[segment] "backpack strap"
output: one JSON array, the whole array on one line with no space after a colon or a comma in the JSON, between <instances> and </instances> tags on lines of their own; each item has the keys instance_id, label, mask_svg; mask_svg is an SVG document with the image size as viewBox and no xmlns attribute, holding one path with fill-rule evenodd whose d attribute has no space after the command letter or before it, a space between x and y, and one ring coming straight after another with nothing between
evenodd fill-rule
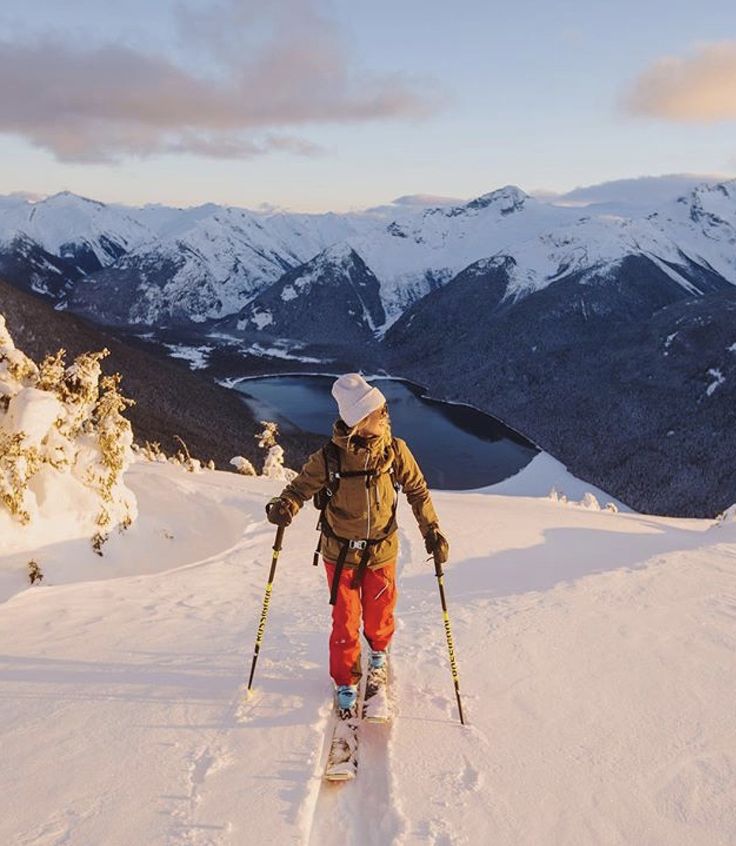
<instances>
[{"instance_id":1,"label":"backpack strap","mask_svg":"<svg viewBox=\"0 0 736 846\"><path fill-rule=\"evenodd\" d=\"M394 534L395 527L380 538L353 540L336 535L327 523L325 532L340 542L340 551L337 559L330 592L330 604L334 605L336 601L340 577L344 568L345 560L349 549L362 549L361 557L351 582L351 588L358 588L362 583L363 577L369 561L372 547Z\"/></svg>"},{"instance_id":2,"label":"backpack strap","mask_svg":"<svg viewBox=\"0 0 736 846\"><path fill-rule=\"evenodd\" d=\"M334 573L331 585L330 596L330 604L334 606L336 603L340 578L343 571L346 557L349 546L346 542L341 547L337 560L336 560Z\"/></svg>"},{"instance_id":3,"label":"backpack strap","mask_svg":"<svg viewBox=\"0 0 736 846\"><path fill-rule=\"evenodd\" d=\"M362 585L364 575L367 568L371 550L371 546L367 543L363 550L358 566L356 569L351 582L351 588L356 589Z\"/></svg>"},{"instance_id":4,"label":"backpack strap","mask_svg":"<svg viewBox=\"0 0 736 846\"><path fill-rule=\"evenodd\" d=\"M391 445L392 449L392 460L387 472L390 474L392 483L396 494L396 501L394 505L394 514L395 512L396 504L398 500L398 493L401 487L396 474L396 457L399 451L396 437L392 437Z\"/></svg>"},{"instance_id":5,"label":"backpack strap","mask_svg":"<svg viewBox=\"0 0 736 846\"><path fill-rule=\"evenodd\" d=\"M340 451L336 444L330 440L322 447L322 452L325 465L326 491L329 499L336 493L339 486L339 481L342 476L341 472L341 464Z\"/></svg>"},{"instance_id":6,"label":"backpack strap","mask_svg":"<svg viewBox=\"0 0 736 846\"><path fill-rule=\"evenodd\" d=\"M336 444L330 440L321 449L325 466L325 475L326 483L321 507L319 511L316 529L320 531L313 559L313 566L318 566L322 535L322 528L326 522L325 511L331 499L337 491L341 475L340 471L341 467L340 451Z\"/></svg>"}]
</instances>

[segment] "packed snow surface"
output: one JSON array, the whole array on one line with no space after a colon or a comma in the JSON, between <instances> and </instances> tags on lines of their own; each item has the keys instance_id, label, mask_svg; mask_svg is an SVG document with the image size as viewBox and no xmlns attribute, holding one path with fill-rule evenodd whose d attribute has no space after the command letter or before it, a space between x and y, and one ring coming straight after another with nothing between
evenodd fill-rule
<instances>
[{"instance_id":1,"label":"packed snow surface","mask_svg":"<svg viewBox=\"0 0 736 846\"><path fill-rule=\"evenodd\" d=\"M0 844L106 846L241 846L245 844L684 844L733 844L736 837L736 679L736 522L664 518L596 510L573 502L484 491L433 493L451 548L446 584L468 727L458 725L436 582L409 507L401 498L398 625L392 653L396 716L392 726L362 725L358 780L340 787L321 783L332 697L326 666L329 608L324 574L311 566L316 514L309 503L285 532L252 698L243 696L271 558L274 528L264 520L264 504L284 483L209 471L194 475L174 466L138 461L125 476L139 503L140 516L126 532L112 535L100 560L83 537L33 551L46 578L31 588L24 579L28 554L17 550L6 536L0 564L5 602L0 607L0 723L4 728L0 762Z\"/></svg>"}]
</instances>

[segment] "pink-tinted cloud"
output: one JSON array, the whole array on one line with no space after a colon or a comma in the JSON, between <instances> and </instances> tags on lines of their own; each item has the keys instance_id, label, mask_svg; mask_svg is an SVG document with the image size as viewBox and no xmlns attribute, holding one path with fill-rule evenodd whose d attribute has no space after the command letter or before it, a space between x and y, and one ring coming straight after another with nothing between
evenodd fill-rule
<instances>
[{"instance_id":1,"label":"pink-tinted cloud","mask_svg":"<svg viewBox=\"0 0 736 846\"><path fill-rule=\"evenodd\" d=\"M706 123L727 120L736 120L736 41L732 40L700 45L692 55L683 58L671 56L662 58L638 77L624 98L623 105L629 113L641 116L655 117L673 121Z\"/></svg>"},{"instance_id":2,"label":"pink-tinted cloud","mask_svg":"<svg viewBox=\"0 0 736 846\"><path fill-rule=\"evenodd\" d=\"M320 11L319 0L277 0L264 4L246 0L228 0L203 12L178 6L178 22L183 44L190 44L192 60L186 66L165 55L154 55L131 46L100 44L82 49L53 37L26 43L0 43L0 132L16 134L70 162L112 161L128 155L142 156L165 152L187 152L212 157L241 158L278 150L307 155L320 152L317 146L292 134L295 129L309 124L416 118L432 113L438 101L418 83L397 75L359 73L352 67L339 33ZM196 61L204 54L210 61Z\"/></svg>"}]
</instances>

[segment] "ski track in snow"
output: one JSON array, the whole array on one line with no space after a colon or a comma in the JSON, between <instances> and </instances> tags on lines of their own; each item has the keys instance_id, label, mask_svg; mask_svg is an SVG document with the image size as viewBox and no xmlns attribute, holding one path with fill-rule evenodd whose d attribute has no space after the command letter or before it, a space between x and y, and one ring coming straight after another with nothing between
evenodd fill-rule
<instances>
[{"instance_id":1,"label":"ski track in snow","mask_svg":"<svg viewBox=\"0 0 736 846\"><path fill-rule=\"evenodd\" d=\"M231 833L231 826L227 823L222 826L198 823L197 809L201 801L201 794L205 787L208 776L227 764L227 757L223 749L207 744L195 753L190 753L188 759L186 793L180 797L171 797L172 806L170 813L173 823L171 842L172 846L213 846L226 842L223 835Z\"/></svg>"},{"instance_id":2,"label":"ski track in snow","mask_svg":"<svg viewBox=\"0 0 736 846\"><path fill-rule=\"evenodd\" d=\"M329 747L329 739L332 723L331 719L327 726L318 768L314 778L321 781L311 818L307 822L305 842L309 846L381 846L401 843L405 824L393 786L391 772L391 726L361 723L359 731L358 774L355 780L344 783L329 783L321 780Z\"/></svg>"},{"instance_id":3,"label":"ski track in snow","mask_svg":"<svg viewBox=\"0 0 736 846\"><path fill-rule=\"evenodd\" d=\"M392 759L392 779L402 794L402 785L412 783L412 796L417 789L423 799L422 810L404 806L405 827L400 844L448 846L473 842L464 833L463 816L469 813L472 818L483 817L490 800L485 794L483 774L470 762L478 758L478 750L487 747L486 739L471 725L472 697L463 686L462 648L458 649L458 634L468 615L452 605L451 587L446 585L453 635L459 667L460 683L466 726L460 724L442 620L441 606L433 564L423 547L412 535L402 534L399 568L402 572L412 562L422 562L427 572L421 578L423 584L431 582L432 591L421 590L421 599L416 588L408 587L399 594L395 669L396 679L393 694L398 703L413 703L414 709L409 713L401 713L401 706L397 704L396 735ZM423 667L440 667L442 685L434 687L423 678Z\"/></svg>"}]
</instances>

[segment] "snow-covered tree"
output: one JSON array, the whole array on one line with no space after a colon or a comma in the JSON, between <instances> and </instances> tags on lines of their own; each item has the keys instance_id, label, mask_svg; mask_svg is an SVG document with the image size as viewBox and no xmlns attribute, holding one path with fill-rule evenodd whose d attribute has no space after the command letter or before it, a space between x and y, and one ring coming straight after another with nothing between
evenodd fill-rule
<instances>
[{"instance_id":1,"label":"snow-covered tree","mask_svg":"<svg viewBox=\"0 0 736 846\"><path fill-rule=\"evenodd\" d=\"M736 523L736 503L734 503L716 517L716 524L721 525L731 523Z\"/></svg>"},{"instance_id":2,"label":"snow-covered tree","mask_svg":"<svg viewBox=\"0 0 736 846\"><path fill-rule=\"evenodd\" d=\"M601 509L600 503L593 493L586 491L580 503L581 506L589 510L600 511Z\"/></svg>"},{"instance_id":3,"label":"snow-covered tree","mask_svg":"<svg viewBox=\"0 0 736 846\"><path fill-rule=\"evenodd\" d=\"M142 447L137 447L134 443L133 449L141 454L147 461L162 463L166 463L168 459L159 442L153 442L145 441Z\"/></svg>"},{"instance_id":4,"label":"snow-covered tree","mask_svg":"<svg viewBox=\"0 0 736 846\"><path fill-rule=\"evenodd\" d=\"M270 448L265 460L262 475L267 478L288 482L295 478L298 474L293 470L284 466L284 453L283 448L277 444Z\"/></svg>"},{"instance_id":5,"label":"snow-covered tree","mask_svg":"<svg viewBox=\"0 0 736 846\"><path fill-rule=\"evenodd\" d=\"M242 456L235 456L230 460L230 464L235 467L236 471L242 475L253 476L257 475L255 469L250 461Z\"/></svg>"},{"instance_id":6,"label":"snow-covered tree","mask_svg":"<svg viewBox=\"0 0 736 846\"><path fill-rule=\"evenodd\" d=\"M4 317L0 314L0 503L0 531L11 531L13 524L25 526L51 520L68 520L70 525L92 530L94 546L98 551L112 526L128 526L137 514L136 498L123 484L123 475L132 458L132 429L123 412L132 402L119 394L119 375L102 376L100 361L108 354L107 350L80 355L67 367L64 349L46 358L38 365L16 348L6 327Z\"/></svg>"},{"instance_id":7,"label":"snow-covered tree","mask_svg":"<svg viewBox=\"0 0 736 846\"><path fill-rule=\"evenodd\" d=\"M284 466L284 452L282 447L277 443L278 425L271 421L260 421L264 428L260 434L256 435L259 441L258 446L267 450L262 473L263 477L281 481L289 482L298 475L295 471Z\"/></svg>"}]
</instances>

